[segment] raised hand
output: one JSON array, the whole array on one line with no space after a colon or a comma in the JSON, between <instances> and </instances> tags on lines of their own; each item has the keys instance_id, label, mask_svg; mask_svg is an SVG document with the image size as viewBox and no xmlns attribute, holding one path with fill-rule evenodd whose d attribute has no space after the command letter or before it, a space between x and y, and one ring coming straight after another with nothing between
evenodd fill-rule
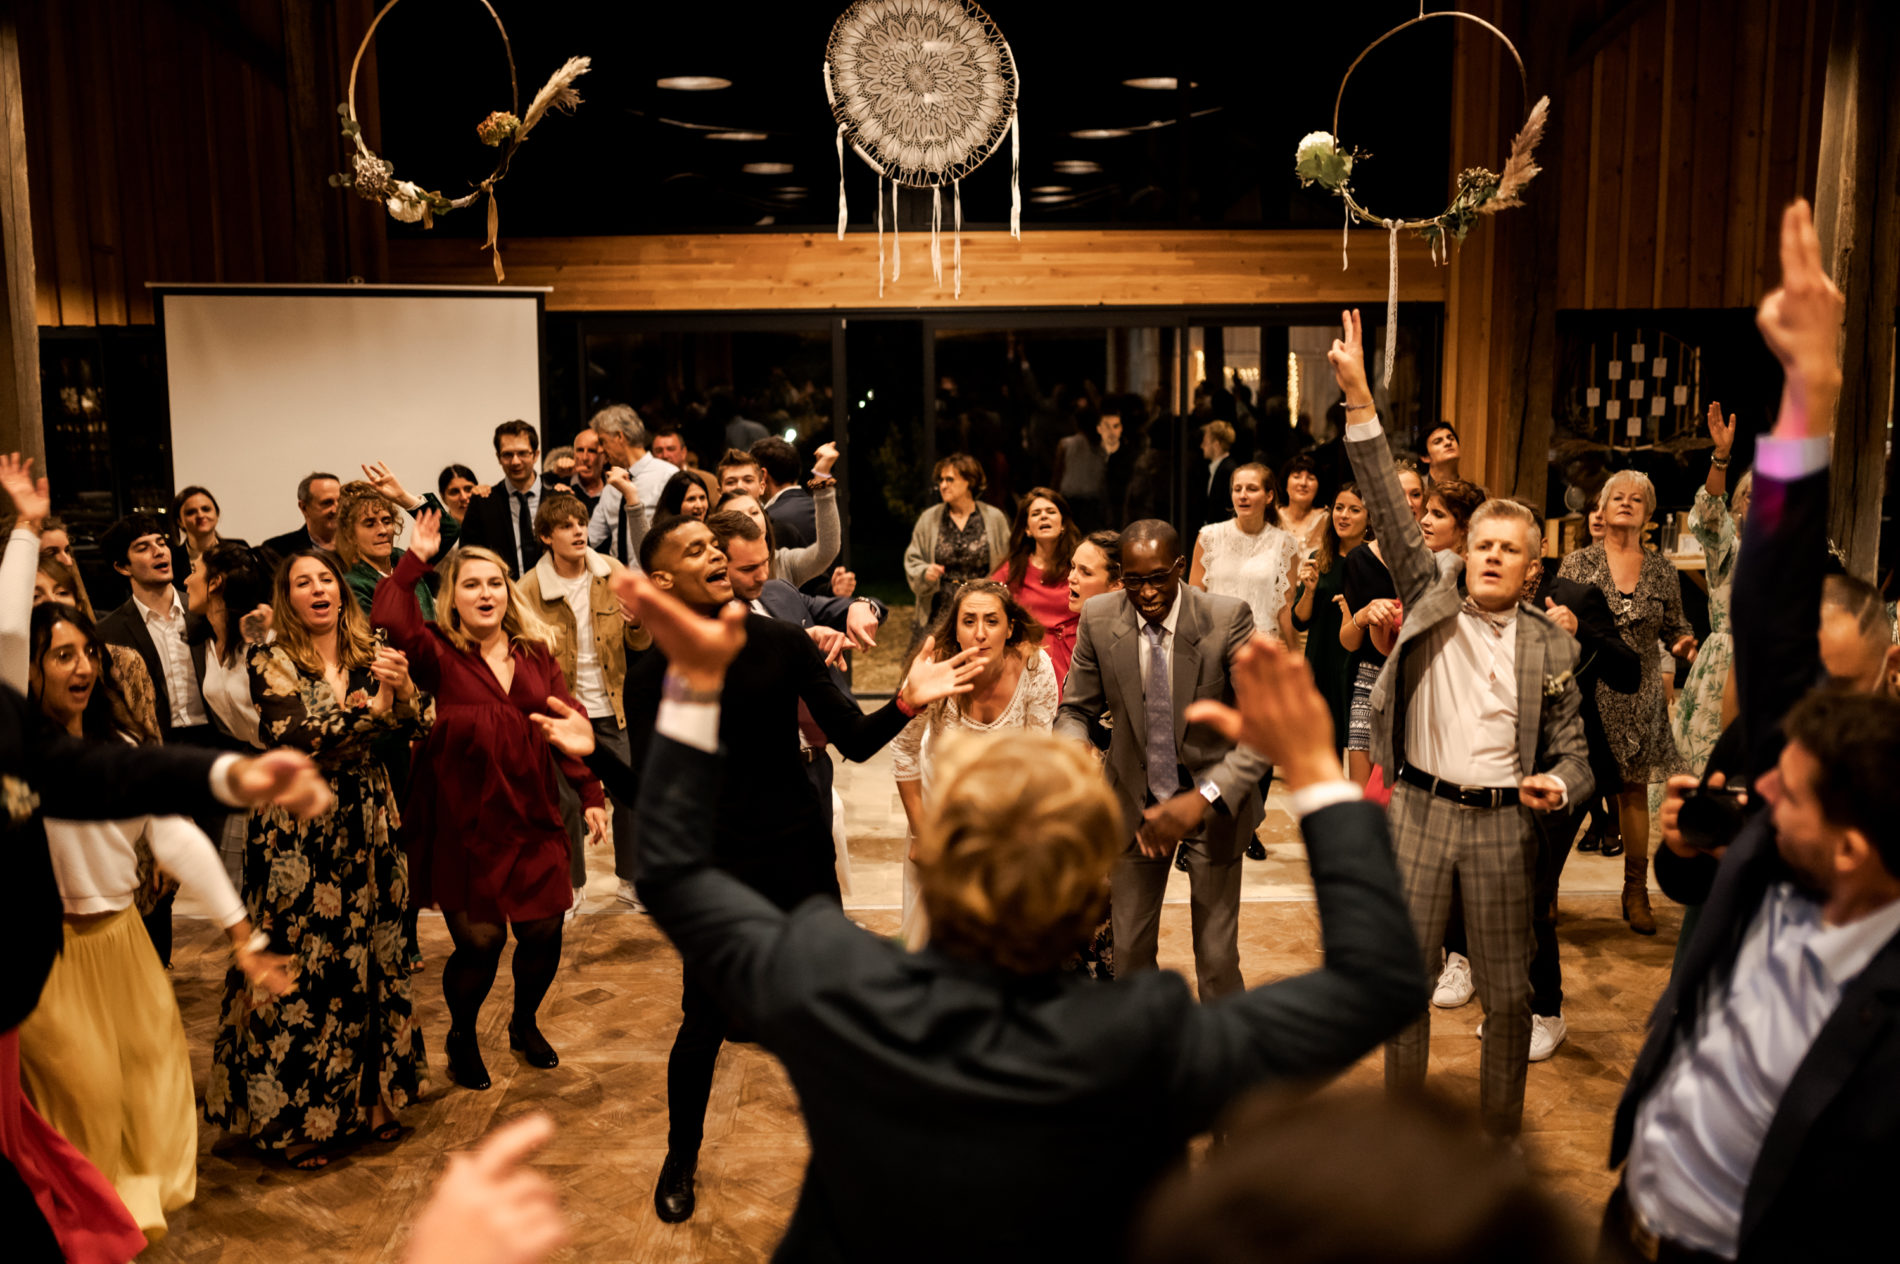
<instances>
[{"instance_id":1,"label":"raised hand","mask_svg":"<svg viewBox=\"0 0 1900 1264\"><path fill-rule=\"evenodd\" d=\"M386 463L373 462L361 466L365 479L382 495L404 509L410 508L415 502L399 481L390 471Z\"/></svg>"},{"instance_id":2,"label":"raised hand","mask_svg":"<svg viewBox=\"0 0 1900 1264\"><path fill-rule=\"evenodd\" d=\"M411 1233L405 1264L538 1264L568 1240L568 1229L555 1185L526 1165L529 1158L554 1136L555 1126L547 1114L537 1113L521 1117L495 1131L475 1153L455 1155Z\"/></svg>"},{"instance_id":3,"label":"raised hand","mask_svg":"<svg viewBox=\"0 0 1900 1264\"><path fill-rule=\"evenodd\" d=\"M304 753L279 747L259 755L240 759L232 772L230 785L238 798L252 806L271 804L283 808L298 820L309 820L328 812L335 802L335 796L312 759Z\"/></svg>"},{"instance_id":4,"label":"raised hand","mask_svg":"<svg viewBox=\"0 0 1900 1264\"><path fill-rule=\"evenodd\" d=\"M842 565L834 568L830 580L832 596L841 598L854 596L857 585L857 578L854 572L848 571Z\"/></svg>"},{"instance_id":5,"label":"raised hand","mask_svg":"<svg viewBox=\"0 0 1900 1264\"><path fill-rule=\"evenodd\" d=\"M1735 417L1731 414L1723 422L1723 413L1720 402L1711 400L1707 416L1707 426L1715 448L1715 455L1719 458L1727 458L1732 448L1736 424Z\"/></svg>"},{"instance_id":6,"label":"raised hand","mask_svg":"<svg viewBox=\"0 0 1900 1264\"><path fill-rule=\"evenodd\" d=\"M1348 309L1342 313L1342 336L1334 341L1327 355L1337 383L1344 394L1348 404L1368 403L1372 399L1366 372L1362 322L1358 309Z\"/></svg>"},{"instance_id":7,"label":"raised hand","mask_svg":"<svg viewBox=\"0 0 1900 1264\"><path fill-rule=\"evenodd\" d=\"M260 604L251 611L240 618L240 634L247 644L256 645L265 644L269 638L274 619L274 611L269 604Z\"/></svg>"},{"instance_id":8,"label":"raised hand","mask_svg":"<svg viewBox=\"0 0 1900 1264\"><path fill-rule=\"evenodd\" d=\"M1546 597L1546 615L1562 629L1574 636L1578 629L1578 621L1574 613L1566 606L1556 603L1552 597Z\"/></svg>"},{"instance_id":9,"label":"raised hand","mask_svg":"<svg viewBox=\"0 0 1900 1264\"><path fill-rule=\"evenodd\" d=\"M830 473L840 456L836 443L828 442L819 446L814 452L813 476L819 478L830 477Z\"/></svg>"},{"instance_id":10,"label":"raised hand","mask_svg":"<svg viewBox=\"0 0 1900 1264\"><path fill-rule=\"evenodd\" d=\"M553 715L533 714L529 717L543 737L556 749L574 758L584 758L595 750L595 734L590 720L586 714L570 706L558 697L551 696L545 701Z\"/></svg>"},{"instance_id":11,"label":"raised hand","mask_svg":"<svg viewBox=\"0 0 1900 1264\"><path fill-rule=\"evenodd\" d=\"M50 511L50 498L47 480L43 477L36 480L32 477L33 458L22 458L18 452L0 456L0 485L12 499L19 525L37 533Z\"/></svg>"},{"instance_id":12,"label":"raised hand","mask_svg":"<svg viewBox=\"0 0 1900 1264\"><path fill-rule=\"evenodd\" d=\"M871 648L875 646L879 622L875 607L868 601L859 601L852 604L846 615L846 633L858 648Z\"/></svg>"},{"instance_id":13,"label":"raised hand","mask_svg":"<svg viewBox=\"0 0 1900 1264\"><path fill-rule=\"evenodd\" d=\"M976 648L965 650L941 662L934 661L935 645L934 637L927 637L900 690L899 697L911 710L920 710L943 698L970 692L972 681L984 671L986 664L976 658Z\"/></svg>"},{"instance_id":14,"label":"raised hand","mask_svg":"<svg viewBox=\"0 0 1900 1264\"><path fill-rule=\"evenodd\" d=\"M608 468L604 478L608 485L620 491L625 506L631 507L640 504L639 494L626 469L617 466Z\"/></svg>"},{"instance_id":15,"label":"raised hand","mask_svg":"<svg viewBox=\"0 0 1900 1264\"><path fill-rule=\"evenodd\" d=\"M1365 628L1386 628L1394 625L1401 616L1401 604L1395 599L1378 598L1370 602L1360 610L1358 617Z\"/></svg>"},{"instance_id":16,"label":"raised hand","mask_svg":"<svg viewBox=\"0 0 1900 1264\"><path fill-rule=\"evenodd\" d=\"M1310 589L1317 585L1319 578L1317 563L1314 559L1308 558L1300 562L1297 573L1297 582L1300 586Z\"/></svg>"},{"instance_id":17,"label":"raised hand","mask_svg":"<svg viewBox=\"0 0 1900 1264\"><path fill-rule=\"evenodd\" d=\"M1844 316L1844 299L1824 266L1809 204L1798 198L1784 211L1780 235L1781 285L1761 299L1756 321L1769 348L1781 362L1786 374L1785 397L1801 414L1788 422L1803 436L1829 433L1841 380L1838 344Z\"/></svg>"},{"instance_id":18,"label":"raised hand","mask_svg":"<svg viewBox=\"0 0 1900 1264\"><path fill-rule=\"evenodd\" d=\"M385 710L395 700L412 698L417 691L410 674L406 653L386 646L379 646L370 666L370 673L381 683L374 701L377 710Z\"/></svg>"},{"instance_id":19,"label":"raised hand","mask_svg":"<svg viewBox=\"0 0 1900 1264\"><path fill-rule=\"evenodd\" d=\"M426 509L415 515L409 551L425 564L430 562L435 558L441 547L441 513L432 509Z\"/></svg>"},{"instance_id":20,"label":"raised hand","mask_svg":"<svg viewBox=\"0 0 1900 1264\"><path fill-rule=\"evenodd\" d=\"M723 687L726 669L747 642L744 626L746 607L736 602L727 604L716 619L700 616L675 597L653 584L643 573L628 569L610 581L623 604L633 609L667 659L669 671L682 677L695 690L717 690Z\"/></svg>"},{"instance_id":21,"label":"raised hand","mask_svg":"<svg viewBox=\"0 0 1900 1264\"><path fill-rule=\"evenodd\" d=\"M1341 778L1330 708L1315 685L1307 661L1258 633L1233 656L1230 668L1238 706L1233 708L1212 699L1191 702L1184 715L1189 724L1208 724L1230 741L1246 744L1272 764L1292 788Z\"/></svg>"}]
</instances>

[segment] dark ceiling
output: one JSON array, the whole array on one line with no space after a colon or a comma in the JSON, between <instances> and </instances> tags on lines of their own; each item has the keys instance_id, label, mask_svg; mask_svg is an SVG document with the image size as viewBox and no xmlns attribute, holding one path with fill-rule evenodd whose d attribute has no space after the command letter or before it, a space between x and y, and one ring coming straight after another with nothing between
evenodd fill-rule
<instances>
[{"instance_id":1,"label":"dark ceiling","mask_svg":"<svg viewBox=\"0 0 1900 1264\"><path fill-rule=\"evenodd\" d=\"M1301 190L1292 174L1294 148L1305 132L1329 129L1339 77L1365 44L1418 12L1415 0L1376 0L1342 9L1263 0L1207 2L997 0L988 10L1010 43L1020 72L1024 222L1040 228L1091 225L1338 226L1340 205L1320 189ZM577 83L586 104L538 126L501 190L502 229L506 237L829 227L836 222L838 164L821 71L828 35L846 0L732 4L533 3L493 0L511 35L523 104L567 55L589 54L594 68ZM383 151L402 176L455 195L489 172L495 156L473 137L476 122L508 101L499 38L480 7L465 0L412 0L393 11L378 33ZM1451 22L1429 22L1387 43L1355 73L1340 125L1346 141L1371 154L1354 181L1366 205L1417 215L1441 210L1450 186ZM1008 220L1007 148L963 182L965 225L993 229ZM874 175L847 150L846 175L853 228L873 226ZM687 74L726 77L733 86L717 91L665 91L656 79ZM1194 85L1187 93L1126 88L1125 78L1186 75ZM466 212L445 220L435 233L481 236L483 216ZM928 225L929 194L905 193L905 229ZM762 141L721 141L679 123L767 133ZM1074 139L1073 130L1136 127L1164 123L1117 139ZM1061 161L1095 161L1100 173L1058 173ZM746 174L748 163L790 164L790 174ZM391 223L400 236L423 230Z\"/></svg>"}]
</instances>

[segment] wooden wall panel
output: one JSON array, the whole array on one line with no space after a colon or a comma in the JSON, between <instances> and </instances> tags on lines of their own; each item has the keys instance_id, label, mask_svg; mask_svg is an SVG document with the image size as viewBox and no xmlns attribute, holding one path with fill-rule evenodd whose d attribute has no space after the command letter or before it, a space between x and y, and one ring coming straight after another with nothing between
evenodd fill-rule
<instances>
[{"instance_id":1,"label":"wooden wall panel","mask_svg":"<svg viewBox=\"0 0 1900 1264\"><path fill-rule=\"evenodd\" d=\"M1659 264L1652 290L1652 306L1660 308L1688 307L1691 276L1691 229L1695 199L1695 127L1697 88L1696 0L1666 0L1665 13L1666 80L1662 96L1666 113L1657 128L1664 142L1658 159L1662 169L1659 181L1657 211Z\"/></svg>"},{"instance_id":2,"label":"wooden wall panel","mask_svg":"<svg viewBox=\"0 0 1900 1264\"><path fill-rule=\"evenodd\" d=\"M503 239L503 256L509 284L553 286L549 309L576 311L688 311L1098 306L1243 305L1270 303L1355 303L1383 307L1387 289L1388 241L1383 231L1354 231L1348 271L1340 269L1340 233L1329 229L1288 231L1157 230L1027 231L1019 242L1002 232L965 233L963 297L953 297L948 241L944 283L933 283L925 238L906 233L903 278L878 292L877 240L873 233L795 233ZM489 284L493 276L488 257L469 239L413 238L389 242L391 281L420 284ZM1408 235L1400 240L1400 300L1443 302L1448 270L1432 266L1425 243Z\"/></svg>"}]
</instances>

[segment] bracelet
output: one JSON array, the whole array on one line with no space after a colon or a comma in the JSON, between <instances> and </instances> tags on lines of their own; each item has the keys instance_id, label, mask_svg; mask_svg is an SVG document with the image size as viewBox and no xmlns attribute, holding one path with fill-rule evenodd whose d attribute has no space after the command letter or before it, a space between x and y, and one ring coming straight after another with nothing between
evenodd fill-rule
<instances>
[{"instance_id":1,"label":"bracelet","mask_svg":"<svg viewBox=\"0 0 1900 1264\"><path fill-rule=\"evenodd\" d=\"M913 718L919 713L919 709L912 706L903 699L901 690L893 698L893 703L900 713L907 718Z\"/></svg>"},{"instance_id":2,"label":"bracelet","mask_svg":"<svg viewBox=\"0 0 1900 1264\"><path fill-rule=\"evenodd\" d=\"M1712 467L1717 470L1726 470L1730 463L1730 458L1723 456L1714 456L1711 461Z\"/></svg>"},{"instance_id":3,"label":"bracelet","mask_svg":"<svg viewBox=\"0 0 1900 1264\"><path fill-rule=\"evenodd\" d=\"M1377 405L1371 402L1361 404L1343 403L1342 406L1347 412L1373 408Z\"/></svg>"},{"instance_id":4,"label":"bracelet","mask_svg":"<svg viewBox=\"0 0 1900 1264\"><path fill-rule=\"evenodd\" d=\"M662 700L692 704L716 704L721 701L723 688L707 690L696 689L680 675L670 670L663 677Z\"/></svg>"}]
</instances>

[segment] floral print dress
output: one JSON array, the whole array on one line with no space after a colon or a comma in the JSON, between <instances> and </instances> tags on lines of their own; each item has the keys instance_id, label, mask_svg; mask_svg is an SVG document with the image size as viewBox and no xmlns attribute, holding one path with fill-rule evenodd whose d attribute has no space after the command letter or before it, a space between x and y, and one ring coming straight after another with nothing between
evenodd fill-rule
<instances>
[{"instance_id":1,"label":"floral print dress","mask_svg":"<svg viewBox=\"0 0 1900 1264\"><path fill-rule=\"evenodd\" d=\"M1617 589L1604 545L1598 542L1565 556L1558 574L1565 578L1597 586L1604 594L1622 636L1642 660L1640 686L1634 694L1619 693L1600 680L1594 686L1604 731L1625 785L1644 786L1682 770L1683 763L1670 727L1664 663L1670 660L1662 647L1693 633L1682 611L1680 580L1673 566L1659 553L1645 551L1635 591L1626 595ZM1614 794L1620 787L1599 787L1603 792Z\"/></svg>"},{"instance_id":2,"label":"floral print dress","mask_svg":"<svg viewBox=\"0 0 1900 1264\"><path fill-rule=\"evenodd\" d=\"M243 895L253 926L271 936L272 950L293 955L296 989L279 1000L251 988L235 968L227 976L223 1016L205 1096L205 1117L267 1150L321 1143L366 1130L379 1098L397 1110L416 1100L426 1080L426 1058L411 999L411 946L402 922L410 898L406 860L394 837L399 818L386 769L369 752L380 738L421 736L433 722L433 700L425 695L375 716L368 707L377 683L365 668L351 672L342 706L326 680L299 669L283 649L263 645L250 650L248 667L266 741L303 750L315 759L338 799L331 812L302 823L276 807L254 813L245 855Z\"/></svg>"},{"instance_id":3,"label":"floral print dress","mask_svg":"<svg viewBox=\"0 0 1900 1264\"><path fill-rule=\"evenodd\" d=\"M1721 704L1733 655L1733 641L1729 626L1729 598L1739 547L1739 535L1734 519L1722 499L1698 488L1692 519L1692 531L1704 551L1709 597L1710 632L1690 668L1672 720L1673 736L1690 772L1701 775L1721 730Z\"/></svg>"}]
</instances>

